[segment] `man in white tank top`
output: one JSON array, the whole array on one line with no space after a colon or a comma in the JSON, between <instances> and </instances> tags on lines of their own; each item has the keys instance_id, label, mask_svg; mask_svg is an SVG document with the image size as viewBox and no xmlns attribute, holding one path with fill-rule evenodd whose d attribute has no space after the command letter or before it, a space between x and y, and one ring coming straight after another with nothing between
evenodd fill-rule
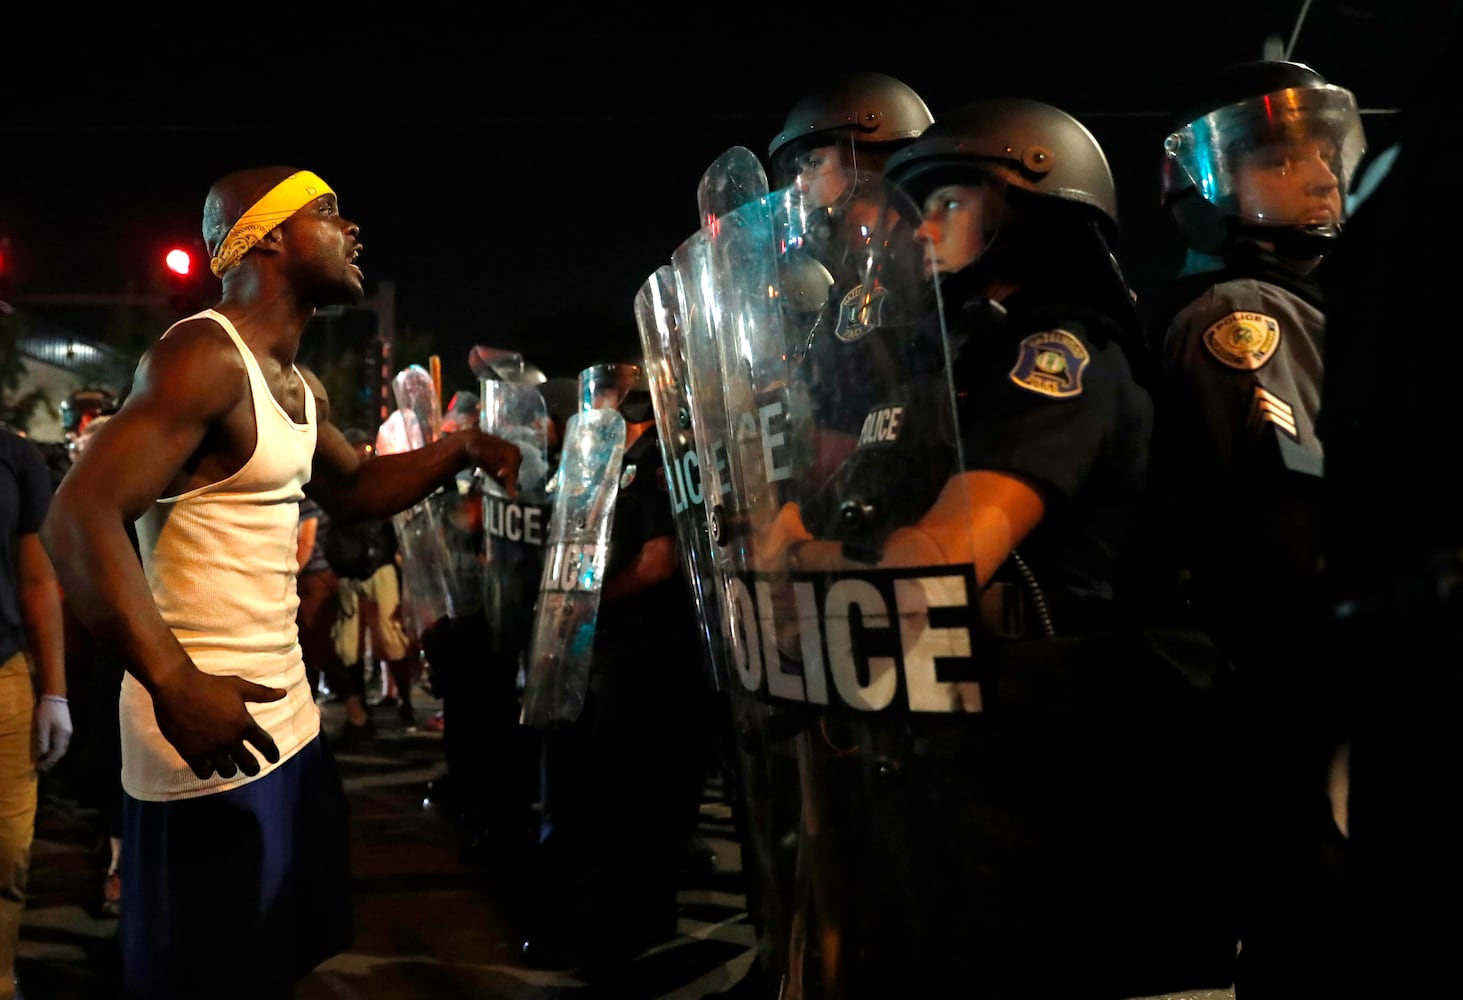
<instances>
[{"instance_id":1,"label":"man in white tank top","mask_svg":"<svg viewBox=\"0 0 1463 1000\"><path fill-rule=\"evenodd\" d=\"M42 538L80 620L129 661L120 702L125 800L122 871L128 899L120 931L124 997L291 997L296 980L350 944L349 855L344 794L305 675L295 622L298 502L308 494L336 521L389 516L417 502L473 464L513 490L519 459L517 447L470 427L410 452L363 460L330 420L329 401L318 378L294 364L304 329L318 308L359 301L364 294L359 226L341 216L335 193L315 174L282 166L241 170L217 181L204 204L203 234L223 290L218 305L172 325L141 359L130 396L69 472L43 525ZM246 946L247 960L219 964L217 947ZM139 529L141 564L124 531L129 520Z\"/></svg>"}]
</instances>

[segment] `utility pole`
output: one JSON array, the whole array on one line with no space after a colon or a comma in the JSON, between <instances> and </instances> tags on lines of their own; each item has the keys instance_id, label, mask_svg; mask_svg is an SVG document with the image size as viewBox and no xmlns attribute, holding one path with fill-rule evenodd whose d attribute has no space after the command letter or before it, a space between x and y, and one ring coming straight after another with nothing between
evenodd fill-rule
<instances>
[{"instance_id":1,"label":"utility pole","mask_svg":"<svg viewBox=\"0 0 1463 1000\"><path fill-rule=\"evenodd\" d=\"M378 424L383 423L395 408L394 401L390 398L391 388L391 370L395 346L394 283L390 281L382 281L376 294L368 300L378 319L376 340L378 359L378 395L379 405Z\"/></svg>"}]
</instances>

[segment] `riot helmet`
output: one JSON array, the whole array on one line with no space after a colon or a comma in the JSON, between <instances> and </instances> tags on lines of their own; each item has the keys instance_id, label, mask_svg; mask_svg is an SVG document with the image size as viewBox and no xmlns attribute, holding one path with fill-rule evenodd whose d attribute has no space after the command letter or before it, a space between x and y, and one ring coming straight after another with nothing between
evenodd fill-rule
<instances>
[{"instance_id":1,"label":"riot helmet","mask_svg":"<svg viewBox=\"0 0 1463 1000\"><path fill-rule=\"evenodd\" d=\"M1093 134L1073 116L1051 105L1027 99L989 99L971 103L934 123L917 141L891 157L885 175L917 204L945 184L993 183L999 188L1069 203L1096 220L1110 242L1117 240L1118 218L1115 184L1107 159Z\"/></svg>"},{"instance_id":2,"label":"riot helmet","mask_svg":"<svg viewBox=\"0 0 1463 1000\"><path fill-rule=\"evenodd\" d=\"M1099 306L1124 325L1125 349L1140 339L1140 326L1130 285L1114 252L1120 230L1115 183L1106 155L1092 132L1072 115L1056 107L1031 99L995 98L973 102L936 121L918 140L890 159L885 178L905 195L920 217L914 237L926 245L925 267L940 297L956 308L975 297L988 297L1000 283Z\"/></svg>"},{"instance_id":3,"label":"riot helmet","mask_svg":"<svg viewBox=\"0 0 1463 1000\"><path fill-rule=\"evenodd\" d=\"M922 134L934 120L931 111L915 91L897 78L882 73L855 72L834 76L816 86L795 103L768 149L773 187L785 188L803 176L809 185L821 185L814 207L833 208L853 194L857 177L881 174L889 155Z\"/></svg>"},{"instance_id":4,"label":"riot helmet","mask_svg":"<svg viewBox=\"0 0 1463 1000\"><path fill-rule=\"evenodd\" d=\"M1238 238L1270 241L1281 255L1309 257L1323 253L1341 233L1348 190L1367 143L1354 94L1328 82L1311 67L1297 62L1262 60L1232 65L1212 75L1169 121L1161 170L1161 203L1169 209L1188 246L1202 253L1218 254Z\"/></svg>"}]
</instances>

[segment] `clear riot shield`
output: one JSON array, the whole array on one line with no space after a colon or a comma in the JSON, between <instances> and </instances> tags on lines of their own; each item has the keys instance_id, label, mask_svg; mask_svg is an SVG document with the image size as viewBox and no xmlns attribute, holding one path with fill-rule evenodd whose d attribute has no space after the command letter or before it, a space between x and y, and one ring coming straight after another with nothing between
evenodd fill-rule
<instances>
[{"instance_id":1,"label":"clear riot shield","mask_svg":"<svg viewBox=\"0 0 1463 1000\"><path fill-rule=\"evenodd\" d=\"M403 605L413 622L415 635L419 636L437 620L459 613L454 598L457 591L455 562L447 544L441 505L428 498L391 517L402 558ZM429 371L414 364L400 371L392 380L397 409L383 424L377 435L377 454L389 454L415 450L435 440L434 428L440 428L440 399Z\"/></svg>"},{"instance_id":2,"label":"clear riot shield","mask_svg":"<svg viewBox=\"0 0 1463 1000\"><path fill-rule=\"evenodd\" d=\"M713 567L706 508L701 490L700 462L691 425L692 402L687 389L682 324L674 271L667 265L655 271L636 295L635 309L658 427L658 433L677 532L681 564L697 610L706 681L710 689L720 691L727 687L727 668L720 638L722 601Z\"/></svg>"},{"instance_id":3,"label":"clear riot shield","mask_svg":"<svg viewBox=\"0 0 1463 1000\"><path fill-rule=\"evenodd\" d=\"M788 373L774 249L770 239L774 226L761 163L749 151L737 146L716 159L701 181L699 206L704 225L671 256L681 321L685 395L695 403L689 409L708 539L696 548L712 571L718 603L720 658L726 673L739 780L733 815L741 835L748 911L758 937L758 964L775 981L789 981L789 970L801 964L804 930L799 905L799 841L801 802L793 735L806 722L800 709L786 710L758 697L761 658L755 647L760 637L741 596L752 555L745 549L755 523L771 523L795 464L787 448ZM744 192L750 196L739 204L713 204L717 192Z\"/></svg>"},{"instance_id":4,"label":"clear riot shield","mask_svg":"<svg viewBox=\"0 0 1463 1000\"><path fill-rule=\"evenodd\" d=\"M566 427L536 613L523 698L523 723L544 730L576 720L582 711L586 698L600 591L603 583L610 529L626 435L624 419L613 409L590 409L572 415Z\"/></svg>"},{"instance_id":5,"label":"clear riot shield","mask_svg":"<svg viewBox=\"0 0 1463 1000\"><path fill-rule=\"evenodd\" d=\"M483 513L484 540L483 605L490 628L494 656L516 659L525 656L532 633L534 603L537 598L551 525L548 455L548 418L545 401L535 385L485 378L480 381L481 430L517 445L521 455L516 497L512 498L492 479L484 480Z\"/></svg>"},{"instance_id":6,"label":"clear riot shield","mask_svg":"<svg viewBox=\"0 0 1463 1000\"><path fill-rule=\"evenodd\" d=\"M503 381L526 385L536 385L546 381L546 375L538 366L526 360L520 352L476 344L469 353L469 366L475 377L481 380Z\"/></svg>"},{"instance_id":7,"label":"clear riot shield","mask_svg":"<svg viewBox=\"0 0 1463 1000\"><path fill-rule=\"evenodd\" d=\"M1212 900L1190 895L1207 861L1176 840L1158 803L1183 801L1177 815L1202 816L1194 801L1213 792L1180 789L1196 738L1216 732L1200 687L1148 648L1140 634L1000 643L982 626L973 565L881 562L892 534L919 521L962 465L948 337L919 269L910 208L870 186L871 226L806 211L795 190L778 191L714 220L675 252L695 437L711 520L714 565L725 597L723 634L739 725L751 825L760 956L785 997L854 998L938 994L954 982L971 995L1123 997L1164 991L1178 969L1198 967L1216 939L1196 940L1169 907L1208 907ZM835 568L811 573L793 568L805 529ZM817 234L798 234L808 218L826 224Z\"/></svg>"}]
</instances>

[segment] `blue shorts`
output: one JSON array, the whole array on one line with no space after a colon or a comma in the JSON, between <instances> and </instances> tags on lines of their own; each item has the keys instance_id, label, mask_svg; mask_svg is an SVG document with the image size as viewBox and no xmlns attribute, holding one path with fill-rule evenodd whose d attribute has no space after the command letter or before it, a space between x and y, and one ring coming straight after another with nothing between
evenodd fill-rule
<instances>
[{"instance_id":1,"label":"blue shorts","mask_svg":"<svg viewBox=\"0 0 1463 1000\"><path fill-rule=\"evenodd\" d=\"M200 998L291 999L296 981L325 960L352 944L348 804L334 758L319 736L266 777L225 792L169 802L149 802L125 796L121 872L126 900L119 926L124 998L131 1000L196 1000Z\"/></svg>"}]
</instances>

